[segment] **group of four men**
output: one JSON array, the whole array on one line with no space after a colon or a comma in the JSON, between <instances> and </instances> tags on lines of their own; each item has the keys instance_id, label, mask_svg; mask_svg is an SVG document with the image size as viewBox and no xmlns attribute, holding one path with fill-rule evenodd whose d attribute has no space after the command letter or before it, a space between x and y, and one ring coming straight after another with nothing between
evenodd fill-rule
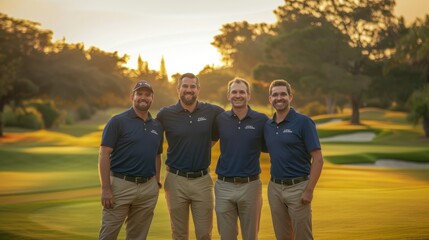
<instances>
[{"instance_id":1,"label":"group of four men","mask_svg":"<svg viewBox=\"0 0 429 240\"><path fill-rule=\"evenodd\" d=\"M172 239L189 239L189 210L191 209L197 239L210 239L213 226L213 209L215 204L218 229L221 239L237 239L239 219L243 239L257 239L262 205L262 183L259 177L261 171L259 158L261 151L269 152L271 164L271 180L268 186L268 196L276 239L312 239L311 204L314 189L321 173L323 161L319 140L314 123L310 118L295 111L290 104L293 98L291 86L286 80L274 80L269 87L269 100L276 111L272 119L261 113L255 111L247 104L251 97L249 84L245 79L235 78L228 83L227 97L232 106L231 111L225 111L218 106L198 101L200 86L199 78L190 72L180 76L177 88L179 99L178 103L161 109L155 120L148 111L155 95L150 83L143 81L137 82L131 94L132 108L111 118L103 131L99 157L99 172L102 190L101 201L103 206L102 221L99 239L116 239L123 223L126 222L126 239L146 239L153 216L161 185L160 179L161 157L164 132L168 143L164 187L171 223ZM211 161L211 148L220 138L220 154L216 168L217 179L214 189L216 202L213 195L213 181L209 173L209 168Z\"/></svg>"}]
</instances>

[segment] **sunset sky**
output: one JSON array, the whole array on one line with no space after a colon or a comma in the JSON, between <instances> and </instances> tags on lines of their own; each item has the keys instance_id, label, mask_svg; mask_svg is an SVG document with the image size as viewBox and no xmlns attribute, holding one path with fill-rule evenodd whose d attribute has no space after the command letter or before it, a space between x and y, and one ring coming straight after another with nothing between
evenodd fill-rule
<instances>
[{"instance_id":1,"label":"sunset sky","mask_svg":"<svg viewBox=\"0 0 429 240\"><path fill-rule=\"evenodd\" d=\"M53 30L55 41L64 37L68 43L84 42L86 47L95 46L108 52L117 51L121 54L127 54L131 56L128 66L134 68L139 53L148 62L150 68L158 70L161 57L164 56L168 74L191 72L197 73L207 64L221 65L219 52L210 44L223 24L238 21L246 20L252 23L262 22L273 23L275 19L273 10L284 3L284 0L181 0L64 0L0 0L0 11L12 17L30 20L41 23L41 28ZM429 12L429 0L397 0L396 14L405 16L408 24L418 17L422 17Z\"/></svg>"}]
</instances>

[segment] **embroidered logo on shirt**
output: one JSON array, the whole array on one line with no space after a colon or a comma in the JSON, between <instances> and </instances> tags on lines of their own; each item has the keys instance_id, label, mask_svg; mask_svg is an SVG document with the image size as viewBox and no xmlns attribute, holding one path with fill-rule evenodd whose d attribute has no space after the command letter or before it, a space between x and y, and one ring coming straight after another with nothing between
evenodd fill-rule
<instances>
[{"instance_id":1,"label":"embroidered logo on shirt","mask_svg":"<svg viewBox=\"0 0 429 240\"><path fill-rule=\"evenodd\" d=\"M284 132L282 133L292 133L292 130L288 129L286 129L282 131Z\"/></svg>"},{"instance_id":2,"label":"embroidered logo on shirt","mask_svg":"<svg viewBox=\"0 0 429 240\"><path fill-rule=\"evenodd\" d=\"M255 127L251 125L247 125L246 124L245 129L255 129Z\"/></svg>"},{"instance_id":3,"label":"embroidered logo on shirt","mask_svg":"<svg viewBox=\"0 0 429 240\"><path fill-rule=\"evenodd\" d=\"M204 121L208 120L204 117L198 117L197 122Z\"/></svg>"},{"instance_id":4,"label":"embroidered logo on shirt","mask_svg":"<svg viewBox=\"0 0 429 240\"><path fill-rule=\"evenodd\" d=\"M151 130L151 133L158 135L157 131L155 130Z\"/></svg>"}]
</instances>

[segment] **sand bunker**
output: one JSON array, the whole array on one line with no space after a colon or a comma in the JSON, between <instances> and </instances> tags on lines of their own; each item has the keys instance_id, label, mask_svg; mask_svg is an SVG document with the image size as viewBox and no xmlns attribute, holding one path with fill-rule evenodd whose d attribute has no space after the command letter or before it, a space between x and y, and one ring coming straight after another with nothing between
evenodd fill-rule
<instances>
[{"instance_id":1,"label":"sand bunker","mask_svg":"<svg viewBox=\"0 0 429 240\"><path fill-rule=\"evenodd\" d=\"M320 141L323 142L337 142L341 141L348 142L367 142L372 141L375 136L375 133L371 132L355 132L357 133L345 134L337 135L332 137L320 138Z\"/></svg>"},{"instance_id":2,"label":"sand bunker","mask_svg":"<svg viewBox=\"0 0 429 240\"><path fill-rule=\"evenodd\" d=\"M407 161L392 159L378 159L380 160L376 160L374 164L364 163L366 164L351 164L349 165L360 166L367 166L376 167L391 168L410 169L429 169L429 163L420 163Z\"/></svg>"}]
</instances>

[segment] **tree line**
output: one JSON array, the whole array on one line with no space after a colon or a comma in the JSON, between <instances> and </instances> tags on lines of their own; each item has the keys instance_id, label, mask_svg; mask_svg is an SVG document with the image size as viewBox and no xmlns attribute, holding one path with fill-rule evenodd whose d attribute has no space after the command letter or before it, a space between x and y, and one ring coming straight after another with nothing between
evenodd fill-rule
<instances>
[{"instance_id":1,"label":"tree line","mask_svg":"<svg viewBox=\"0 0 429 240\"><path fill-rule=\"evenodd\" d=\"M291 82L298 92L294 105L300 104L303 108L321 109L326 113L333 113L340 110L347 104L352 110L350 124L360 124L359 108L363 106L373 106L408 111L410 120L417 123L421 118L427 138L429 134L429 14L423 19L418 19L410 26L406 26L403 17L398 17L393 14L395 0L367 0L363 1L345 0L288 0L274 11L277 20L274 24L258 23L250 24L246 21L229 23L222 26L221 33L215 36L212 43L222 55L223 62L238 74L252 78L254 85L266 86L271 80L283 78Z\"/></svg>"},{"instance_id":2,"label":"tree line","mask_svg":"<svg viewBox=\"0 0 429 240\"><path fill-rule=\"evenodd\" d=\"M0 13L0 136L3 135L3 121L6 117L7 122L31 128L54 127L58 121L77 120L88 118L98 109L117 106L129 106L128 96L134 83L138 79L145 79L151 81L157 91L157 99L155 107L171 104L174 96L168 91L160 91L163 87L170 88L164 60L162 58L160 71L150 70L148 64L139 57L137 69L128 69L125 65L129 59L127 55L120 56L117 52L107 52L95 47L85 48L84 43L67 43L64 39L54 42L52 38L53 32L41 28L39 23L27 20L16 19ZM40 118L44 121L40 124L33 118ZM3 116L6 108L8 115Z\"/></svg>"},{"instance_id":3,"label":"tree line","mask_svg":"<svg viewBox=\"0 0 429 240\"><path fill-rule=\"evenodd\" d=\"M289 0L274 10L277 20L274 24L260 23L251 24L246 21L223 24L211 44L220 52L224 66L220 67L207 66L198 73L202 83L201 98L226 106L226 83L236 76L244 77L252 82L252 103L267 105L268 84L273 80L282 78L289 81L297 91L294 106L309 115L340 112L347 105L353 110L350 119L351 124L360 124L359 107L372 106L410 112L409 119L417 124L421 119L425 132L429 138L429 18L417 19L407 27L402 17L393 15L395 0ZM119 56L117 52L107 52L95 47L85 48L83 43L68 43L64 40L52 42L52 31L39 28L40 24L27 20L15 19L0 13L0 114L4 113L5 105L14 108L31 105L39 109L41 105L54 107L92 114L95 110L115 106L127 106L129 102L127 96L134 82L138 79L148 80L154 85L156 98L153 106L157 108L176 102L175 87L180 73L175 73L168 77L164 57L159 70L151 70L147 62L139 56L137 69L128 69L125 65L129 59L127 55ZM4 132L0 122L0 135Z\"/></svg>"}]
</instances>

